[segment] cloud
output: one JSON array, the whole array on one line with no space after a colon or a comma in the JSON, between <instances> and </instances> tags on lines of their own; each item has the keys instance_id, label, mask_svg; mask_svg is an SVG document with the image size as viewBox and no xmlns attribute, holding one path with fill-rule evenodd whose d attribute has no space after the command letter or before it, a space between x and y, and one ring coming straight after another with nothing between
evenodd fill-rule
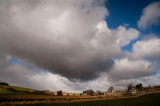
<instances>
[{"instance_id":1,"label":"cloud","mask_svg":"<svg viewBox=\"0 0 160 106\"><path fill-rule=\"evenodd\" d=\"M141 40L142 41L138 41L134 44L133 45L132 52L127 52L126 50L123 57L114 59L114 64L110 70L111 71L107 72L108 82L114 85L115 87L123 89L126 85L131 83L134 84L142 82L145 86L157 84L159 83L156 82L159 75L157 74L156 74L158 69L160 68L159 66L160 64L160 55L159 57L160 51L159 52L160 44L160 39L156 37L156 36L152 34L153 35L149 35ZM148 78L148 82L147 80Z\"/></svg>"},{"instance_id":2,"label":"cloud","mask_svg":"<svg viewBox=\"0 0 160 106\"><path fill-rule=\"evenodd\" d=\"M146 86L151 85L152 86L156 85L160 85L160 74L157 74L153 76L149 76L142 78L140 78L139 81L141 81L145 87Z\"/></svg>"},{"instance_id":3,"label":"cloud","mask_svg":"<svg viewBox=\"0 0 160 106\"><path fill-rule=\"evenodd\" d=\"M160 52L160 48L159 50L160 46L160 39L155 36L151 36L151 37L144 39L140 41L137 41L133 46L133 52L130 57L133 59L142 59L144 58L148 60L159 61L160 59L160 54L159 56Z\"/></svg>"},{"instance_id":4,"label":"cloud","mask_svg":"<svg viewBox=\"0 0 160 106\"><path fill-rule=\"evenodd\" d=\"M122 58L124 59L117 59L116 58L115 63L113 67L109 73L108 72L110 80L116 80L114 81L121 80L130 79L134 79L147 76L155 74L157 69L151 62L140 60L130 60L126 58Z\"/></svg>"},{"instance_id":5,"label":"cloud","mask_svg":"<svg viewBox=\"0 0 160 106\"><path fill-rule=\"evenodd\" d=\"M0 74L0 81L9 83L9 84L13 86L17 86L29 88L40 90L44 90L57 91L61 89L66 92L80 92L76 89L72 88L65 83L72 83L68 79L55 74L53 74L49 72L43 70L42 72L39 68L28 65L14 64L9 63L7 62L11 59L10 56L8 56L0 52Z\"/></svg>"},{"instance_id":6,"label":"cloud","mask_svg":"<svg viewBox=\"0 0 160 106\"><path fill-rule=\"evenodd\" d=\"M160 68L159 66L160 62L160 55L159 57L160 51L159 52L160 44L160 39L156 37L156 36L152 34L153 35L149 35L141 40L142 41L137 41L133 46L132 51L134 52L125 52L123 58L115 59L114 62L115 63L109 72L107 72L108 82L118 88L124 89L127 85L131 83L134 84L141 83L145 86L152 85L156 85L160 84L159 82L158 84L159 78L159 74L156 74L158 69Z\"/></svg>"},{"instance_id":7,"label":"cloud","mask_svg":"<svg viewBox=\"0 0 160 106\"><path fill-rule=\"evenodd\" d=\"M123 55L121 48L129 44L131 40L137 39L139 35L139 31L133 28L127 28L123 26L120 26L116 29L109 29L105 18L110 14L104 5L102 0L82 0L78 1L72 0L36 0L32 1L26 0L19 0L21 1L14 0L10 1L2 0L0 2L0 68L0 80L16 86L29 87L35 89L56 91L61 89L66 92L80 92L83 90L89 89L106 91L109 86L114 86L117 88L125 88L129 83L142 82L147 85L152 83L150 76L155 74L157 69L156 62L154 61L159 61L160 47L160 42L159 38L153 37L147 38L136 42L133 46L133 53L129 52ZM12 56L21 61L23 64L9 63ZM155 82L159 80L159 75L155 75L153 79Z\"/></svg>"},{"instance_id":8,"label":"cloud","mask_svg":"<svg viewBox=\"0 0 160 106\"><path fill-rule=\"evenodd\" d=\"M142 16L141 16L139 21L138 22L138 27L142 29L146 29L146 28L151 26L154 25L159 25L160 21L160 11L159 13L160 9L160 1L156 1L158 2L154 2L150 4L146 7L143 9L143 11Z\"/></svg>"},{"instance_id":9,"label":"cloud","mask_svg":"<svg viewBox=\"0 0 160 106\"><path fill-rule=\"evenodd\" d=\"M131 84L135 85L139 83L142 83L144 87L145 85L145 87L149 85L155 86L153 85L160 85L160 75L159 74L155 74L157 75L142 77L134 79L125 79L114 81L116 80L109 80L110 83L117 89L122 89L120 90L125 89L127 88L127 85Z\"/></svg>"},{"instance_id":10,"label":"cloud","mask_svg":"<svg viewBox=\"0 0 160 106\"><path fill-rule=\"evenodd\" d=\"M14 64L8 63L8 60L11 60L10 56L0 53L0 67L1 65L0 72L0 81L8 82L10 85L14 86L18 86L35 89L40 90L46 90L55 91L62 90L65 92L80 92L80 94L83 90L92 89L95 91L97 90L106 91L110 86L114 86L114 88L119 89L126 89L127 85L131 83L136 84L141 82L144 86L153 85L159 85L160 75L158 74L154 76L149 76L154 73L154 70L150 70L152 65L151 63L147 62L140 61L136 62L137 61L130 62L128 59L116 60L114 67L114 68L115 69L110 72L105 72L101 73L99 78L92 80L84 82L75 81L71 81L66 78L50 72L44 71L45 70L42 71L38 68L29 66L29 65ZM134 70L128 67L133 67L136 69ZM127 66L123 64L127 61ZM129 75L132 77L127 77L125 76ZM119 69L116 69L116 67L117 65ZM126 70L122 70L122 68L124 69ZM139 70L137 69L140 68ZM117 76L119 77L114 77Z\"/></svg>"},{"instance_id":11,"label":"cloud","mask_svg":"<svg viewBox=\"0 0 160 106\"><path fill-rule=\"evenodd\" d=\"M108 28L105 18L109 15L108 11L105 7L102 0L101 2L97 0L83 0L79 1L69 0L68 1L64 0L34 0L36 1L22 0L19 1L15 0L11 1L1 0L0 3L0 43L0 51L15 57L25 63L29 64L33 64L38 67L53 73L58 74L67 78L72 81L74 80L85 81L89 80L94 79L100 76L100 73L109 71L115 62L111 59L114 57L118 57L122 55L121 48L122 47L129 44L131 40L135 39L139 36L139 32L135 29L131 28L127 29L124 27L120 26L116 29L112 30Z\"/></svg>"},{"instance_id":12,"label":"cloud","mask_svg":"<svg viewBox=\"0 0 160 106\"><path fill-rule=\"evenodd\" d=\"M78 82L80 81L75 82L75 81L73 82L64 77L58 75L53 73L42 70L39 69L39 68L28 65L14 63L14 64L7 62L12 58L0 52L0 73L0 81L9 83L9 84L13 86L17 86L29 88L40 90L47 90L54 91L63 90L63 92L82 92L82 90L92 89L96 91L97 90L107 91L106 90L106 88L111 85L110 84L107 80L106 77L103 76L97 79L89 81L83 82ZM5 66L4 64L5 62Z\"/></svg>"}]
</instances>

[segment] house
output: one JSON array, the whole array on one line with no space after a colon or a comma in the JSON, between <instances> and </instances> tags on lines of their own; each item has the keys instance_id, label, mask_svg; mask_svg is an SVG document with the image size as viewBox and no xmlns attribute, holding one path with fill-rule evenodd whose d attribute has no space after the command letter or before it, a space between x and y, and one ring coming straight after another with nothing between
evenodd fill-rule
<instances>
[{"instance_id":1,"label":"house","mask_svg":"<svg viewBox=\"0 0 160 106\"><path fill-rule=\"evenodd\" d=\"M112 92L109 92L105 95L112 95Z\"/></svg>"},{"instance_id":2,"label":"house","mask_svg":"<svg viewBox=\"0 0 160 106\"><path fill-rule=\"evenodd\" d=\"M63 92L62 93L63 96L67 96L67 93Z\"/></svg>"},{"instance_id":3,"label":"house","mask_svg":"<svg viewBox=\"0 0 160 106\"><path fill-rule=\"evenodd\" d=\"M87 93L82 93L79 95L87 95Z\"/></svg>"},{"instance_id":4,"label":"house","mask_svg":"<svg viewBox=\"0 0 160 106\"><path fill-rule=\"evenodd\" d=\"M116 90L113 89L111 92L104 93L107 95L117 95Z\"/></svg>"},{"instance_id":5,"label":"house","mask_svg":"<svg viewBox=\"0 0 160 106\"><path fill-rule=\"evenodd\" d=\"M117 91L113 89L112 91L112 95L117 95L116 92Z\"/></svg>"},{"instance_id":6,"label":"house","mask_svg":"<svg viewBox=\"0 0 160 106\"><path fill-rule=\"evenodd\" d=\"M53 96L54 94L56 97L57 93L58 92L53 92Z\"/></svg>"},{"instance_id":7,"label":"house","mask_svg":"<svg viewBox=\"0 0 160 106\"><path fill-rule=\"evenodd\" d=\"M105 95L107 95L107 92L102 93Z\"/></svg>"},{"instance_id":8,"label":"house","mask_svg":"<svg viewBox=\"0 0 160 106\"><path fill-rule=\"evenodd\" d=\"M66 94L69 96L73 96L75 94L70 93Z\"/></svg>"},{"instance_id":9,"label":"house","mask_svg":"<svg viewBox=\"0 0 160 106\"><path fill-rule=\"evenodd\" d=\"M122 96L124 93L121 91L116 90L112 90L112 92L104 92L104 95L111 95L118 96Z\"/></svg>"},{"instance_id":10,"label":"house","mask_svg":"<svg viewBox=\"0 0 160 106\"><path fill-rule=\"evenodd\" d=\"M133 95L136 95L137 93L137 91L131 91L132 96Z\"/></svg>"},{"instance_id":11,"label":"house","mask_svg":"<svg viewBox=\"0 0 160 106\"><path fill-rule=\"evenodd\" d=\"M44 92L46 95L50 95L50 91L48 90L44 90Z\"/></svg>"},{"instance_id":12,"label":"house","mask_svg":"<svg viewBox=\"0 0 160 106\"><path fill-rule=\"evenodd\" d=\"M136 89L132 89L131 91L131 95L136 95L138 90Z\"/></svg>"},{"instance_id":13,"label":"house","mask_svg":"<svg viewBox=\"0 0 160 106\"><path fill-rule=\"evenodd\" d=\"M123 96L124 95L124 91L118 91L117 89L116 94L119 96Z\"/></svg>"}]
</instances>

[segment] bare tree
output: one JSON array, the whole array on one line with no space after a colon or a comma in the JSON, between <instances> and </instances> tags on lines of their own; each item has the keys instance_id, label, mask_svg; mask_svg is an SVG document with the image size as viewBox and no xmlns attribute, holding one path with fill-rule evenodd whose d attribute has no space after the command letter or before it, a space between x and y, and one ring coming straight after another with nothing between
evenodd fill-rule
<instances>
[{"instance_id":1,"label":"bare tree","mask_svg":"<svg viewBox=\"0 0 160 106\"><path fill-rule=\"evenodd\" d=\"M129 84L128 87L127 87L129 92L132 90L133 86L132 84Z\"/></svg>"}]
</instances>

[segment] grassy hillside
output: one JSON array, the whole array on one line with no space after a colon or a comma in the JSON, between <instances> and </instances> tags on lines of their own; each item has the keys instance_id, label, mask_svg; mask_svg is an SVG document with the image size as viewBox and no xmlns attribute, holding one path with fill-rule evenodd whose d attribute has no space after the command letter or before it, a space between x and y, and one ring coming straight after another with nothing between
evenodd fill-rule
<instances>
[{"instance_id":1,"label":"grassy hillside","mask_svg":"<svg viewBox=\"0 0 160 106\"><path fill-rule=\"evenodd\" d=\"M131 98L115 99L103 100L95 101L81 102L65 103L59 103L43 104L29 104L35 106L35 105L38 106L36 105L45 106L160 106L160 93L154 93L152 94L147 94L139 97Z\"/></svg>"},{"instance_id":2,"label":"grassy hillside","mask_svg":"<svg viewBox=\"0 0 160 106\"><path fill-rule=\"evenodd\" d=\"M0 95L16 95L29 94L27 92L31 91L35 91L33 89L25 88L13 86L0 85Z\"/></svg>"}]
</instances>

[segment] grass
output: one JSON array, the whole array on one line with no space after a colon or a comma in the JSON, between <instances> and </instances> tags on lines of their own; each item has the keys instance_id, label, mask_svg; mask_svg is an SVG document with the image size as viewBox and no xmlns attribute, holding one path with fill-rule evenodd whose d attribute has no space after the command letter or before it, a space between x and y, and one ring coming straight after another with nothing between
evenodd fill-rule
<instances>
[{"instance_id":1,"label":"grass","mask_svg":"<svg viewBox=\"0 0 160 106\"><path fill-rule=\"evenodd\" d=\"M32 89L19 87L11 86L9 87L12 88L16 90L17 91L35 91Z\"/></svg>"},{"instance_id":2,"label":"grass","mask_svg":"<svg viewBox=\"0 0 160 106\"><path fill-rule=\"evenodd\" d=\"M33 89L25 88L13 86L0 85L0 95L16 95L27 94L23 92L27 91L35 91Z\"/></svg>"},{"instance_id":3,"label":"grass","mask_svg":"<svg viewBox=\"0 0 160 106\"><path fill-rule=\"evenodd\" d=\"M7 89L0 88L0 92L1 96L3 94L10 95L14 95L18 93L11 91Z\"/></svg>"},{"instance_id":4,"label":"grass","mask_svg":"<svg viewBox=\"0 0 160 106\"><path fill-rule=\"evenodd\" d=\"M42 104L29 104L32 106L38 106L36 105L45 106L160 106L160 93L155 93L151 94L147 94L139 97L131 98L115 99L102 100L94 101L80 102L64 103L58 103Z\"/></svg>"}]
</instances>

